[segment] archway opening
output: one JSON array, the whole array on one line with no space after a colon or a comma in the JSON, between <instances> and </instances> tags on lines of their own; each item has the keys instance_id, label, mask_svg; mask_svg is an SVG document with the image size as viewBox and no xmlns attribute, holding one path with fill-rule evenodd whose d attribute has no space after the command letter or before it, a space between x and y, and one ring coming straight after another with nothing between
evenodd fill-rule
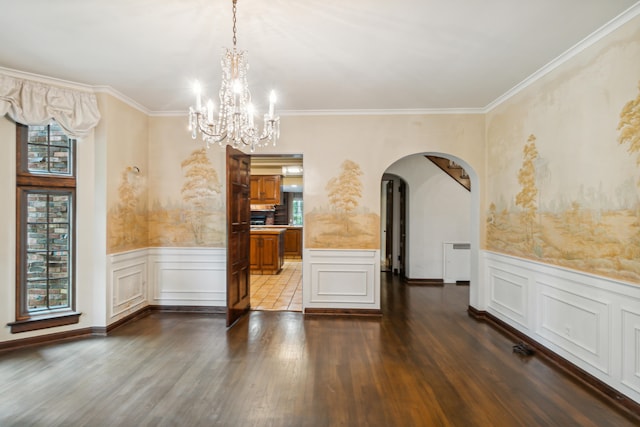
<instances>
[{"instance_id":1,"label":"archway opening","mask_svg":"<svg viewBox=\"0 0 640 427\"><path fill-rule=\"evenodd\" d=\"M381 266L392 263L390 271L402 276L406 283L425 284L435 284L453 281L468 282L470 286L469 305L480 309L479 263L480 227L480 209L479 182L476 172L465 160L447 153L435 152L424 152L409 155L397 160L386 169L381 179ZM445 159L463 170L470 184L470 190L466 189L426 157L433 156ZM390 185L394 187L394 193L389 192ZM387 206L390 199L394 208ZM391 236L392 242L388 243L387 236ZM404 208L405 215L400 214Z\"/></svg>"}]
</instances>

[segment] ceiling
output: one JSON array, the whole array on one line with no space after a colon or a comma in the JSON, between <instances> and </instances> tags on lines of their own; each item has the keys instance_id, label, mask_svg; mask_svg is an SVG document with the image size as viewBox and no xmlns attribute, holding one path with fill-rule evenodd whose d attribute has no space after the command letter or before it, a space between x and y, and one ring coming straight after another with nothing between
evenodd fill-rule
<instances>
[{"instance_id":1,"label":"ceiling","mask_svg":"<svg viewBox=\"0 0 640 427\"><path fill-rule=\"evenodd\" d=\"M264 111L270 89L278 93L278 109L284 112L353 111L376 110L481 109L637 2L631 0L273 0L238 0L238 48L249 51L249 83L257 109ZM0 0L0 66L98 87L108 86L148 113L185 112L193 102L192 83L199 78L205 92L217 98L220 78L220 54L232 44L231 0Z\"/></svg>"}]
</instances>

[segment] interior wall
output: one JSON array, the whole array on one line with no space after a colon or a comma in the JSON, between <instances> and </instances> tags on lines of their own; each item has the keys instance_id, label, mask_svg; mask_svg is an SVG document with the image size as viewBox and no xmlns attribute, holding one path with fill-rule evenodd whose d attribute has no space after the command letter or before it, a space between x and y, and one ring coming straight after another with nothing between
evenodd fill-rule
<instances>
[{"instance_id":1,"label":"interior wall","mask_svg":"<svg viewBox=\"0 0 640 427\"><path fill-rule=\"evenodd\" d=\"M401 159L390 166L387 172L398 176L406 181L408 205L407 216L407 251L406 276L411 279L443 279L443 242L470 242L471 197L469 192L420 153Z\"/></svg>"},{"instance_id":2,"label":"interior wall","mask_svg":"<svg viewBox=\"0 0 640 427\"><path fill-rule=\"evenodd\" d=\"M105 94L98 94L98 101L102 118L98 130L103 136L106 149L106 173L107 185L106 190L108 214L107 219L107 253L115 253L148 247L148 225L147 212L148 182L147 177L149 169L147 152L149 125L149 119L147 115L112 96Z\"/></svg>"},{"instance_id":3,"label":"interior wall","mask_svg":"<svg viewBox=\"0 0 640 427\"><path fill-rule=\"evenodd\" d=\"M640 17L635 17L620 28L579 53L487 113L487 250L480 257L485 294L480 300L488 312L635 401L640 403L640 285L640 170L638 138L640 130Z\"/></svg>"},{"instance_id":4,"label":"interior wall","mask_svg":"<svg viewBox=\"0 0 640 427\"><path fill-rule=\"evenodd\" d=\"M636 17L622 27L492 110L487 116L488 248L495 251L640 284L640 171L638 139L640 115L640 17Z\"/></svg>"},{"instance_id":5,"label":"interior wall","mask_svg":"<svg viewBox=\"0 0 640 427\"><path fill-rule=\"evenodd\" d=\"M16 145L15 141L16 135L15 124L6 117L0 117L0 141L2 142L4 155L0 157L0 198L7 202L0 204L0 221L3 225L0 229L0 323L0 341L18 338L11 334L6 324L15 321L15 283L16 223L16 191L15 187L16 183Z\"/></svg>"}]
</instances>

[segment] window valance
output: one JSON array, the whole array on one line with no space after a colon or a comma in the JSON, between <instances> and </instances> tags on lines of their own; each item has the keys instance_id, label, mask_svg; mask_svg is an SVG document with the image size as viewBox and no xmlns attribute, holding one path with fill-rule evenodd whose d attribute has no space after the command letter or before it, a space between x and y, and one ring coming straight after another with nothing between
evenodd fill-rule
<instances>
[{"instance_id":1,"label":"window valance","mask_svg":"<svg viewBox=\"0 0 640 427\"><path fill-rule=\"evenodd\" d=\"M52 119L56 120L69 136L76 138L80 138L87 135L99 122L100 116L95 95L92 93L48 85L43 83L16 78L0 74L0 118L6 114L15 121L27 125L45 125Z\"/></svg>"}]
</instances>

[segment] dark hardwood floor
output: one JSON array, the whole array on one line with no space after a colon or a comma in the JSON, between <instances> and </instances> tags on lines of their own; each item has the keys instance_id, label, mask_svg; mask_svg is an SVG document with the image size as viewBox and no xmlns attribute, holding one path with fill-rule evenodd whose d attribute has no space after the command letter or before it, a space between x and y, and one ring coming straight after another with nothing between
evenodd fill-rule
<instances>
[{"instance_id":1,"label":"dark hardwood floor","mask_svg":"<svg viewBox=\"0 0 640 427\"><path fill-rule=\"evenodd\" d=\"M383 318L305 317L300 313L253 311L227 332L224 316L166 313L156 313L118 328L108 338L97 337L0 353L0 426L537 426L630 426L639 424L613 409L589 391L535 357L523 358L512 352L513 342L487 325L471 319L466 312L469 288L465 286L423 287L404 286L391 276L383 276Z\"/></svg>"}]
</instances>

